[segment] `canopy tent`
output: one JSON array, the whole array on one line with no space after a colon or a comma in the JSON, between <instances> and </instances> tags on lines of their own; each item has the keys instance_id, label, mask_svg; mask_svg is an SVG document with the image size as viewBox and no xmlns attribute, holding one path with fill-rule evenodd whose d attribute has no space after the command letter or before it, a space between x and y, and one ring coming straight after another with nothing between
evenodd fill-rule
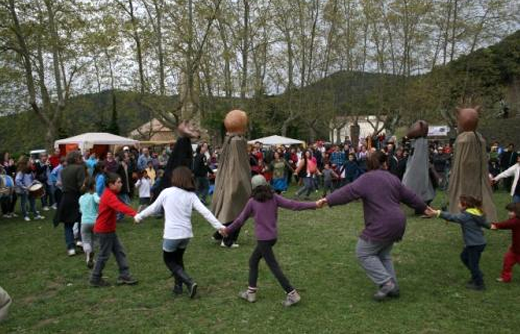
<instances>
[{"instance_id":1,"label":"canopy tent","mask_svg":"<svg viewBox=\"0 0 520 334\"><path fill-rule=\"evenodd\" d=\"M303 141L285 137L276 135L272 135L274 136L270 136L257 139L248 141L248 144L253 144L257 142L259 142L265 145L273 146L274 145L302 145L306 143Z\"/></svg>"},{"instance_id":2,"label":"canopy tent","mask_svg":"<svg viewBox=\"0 0 520 334\"><path fill-rule=\"evenodd\" d=\"M126 146L138 146L140 141L115 135L108 133L83 133L83 134L55 141L54 146L56 148L61 148L65 147L66 152L70 150L70 148L75 147L80 149L83 154L88 150L95 149L95 146L102 146L107 147L111 145Z\"/></svg>"}]
</instances>

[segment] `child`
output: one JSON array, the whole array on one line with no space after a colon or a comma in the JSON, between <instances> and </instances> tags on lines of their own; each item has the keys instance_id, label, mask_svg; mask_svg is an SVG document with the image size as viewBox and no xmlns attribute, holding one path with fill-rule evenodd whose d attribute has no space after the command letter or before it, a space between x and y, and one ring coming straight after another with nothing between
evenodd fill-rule
<instances>
[{"instance_id":1,"label":"child","mask_svg":"<svg viewBox=\"0 0 520 334\"><path fill-rule=\"evenodd\" d=\"M100 249L90 281L91 286L98 287L103 287L111 285L102 279L102 271L112 252L116 258L116 261L118 265L120 274L117 283L132 285L137 283L138 281L131 277L124 249L116 234L116 215L118 211L133 217L137 214L133 209L122 202L118 199L117 194L120 192L122 185L121 179L117 174L111 173L106 174L106 187L101 197L99 205L99 213L94 226L94 231L99 240Z\"/></svg>"},{"instance_id":2,"label":"child","mask_svg":"<svg viewBox=\"0 0 520 334\"><path fill-rule=\"evenodd\" d=\"M88 177L85 181L84 187L86 192L79 199L79 203L81 215L81 235L83 250L86 255L86 262L89 269L93 269L94 251L93 253L94 242L93 228L97 217L100 198L96 192L96 180L92 177Z\"/></svg>"},{"instance_id":3,"label":"child","mask_svg":"<svg viewBox=\"0 0 520 334\"><path fill-rule=\"evenodd\" d=\"M490 228L490 224L486 221L484 213L482 209L482 201L474 197L465 195L461 195L459 204L460 214L451 214L447 212L438 210L431 210L428 214L430 217L435 215L444 219L461 225L465 246L460 256L462 261L466 267L470 270L472 277L466 286L467 288L481 291L485 289L483 278L483 274L480 270L479 265L480 257L486 246L486 241L481 227Z\"/></svg>"},{"instance_id":4,"label":"child","mask_svg":"<svg viewBox=\"0 0 520 334\"><path fill-rule=\"evenodd\" d=\"M151 181L151 184L154 184L156 177L156 172L153 166L153 162L150 160L149 162L148 160L147 167L143 170L147 172L147 174Z\"/></svg>"},{"instance_id":5,"label":"child","mask_svg":"<svg viewBox=\"0 0 520 334\"><path fill-rule=\"evenodd\" d=\"M324 168L322 172L324 179L324 188L323 197L325 197L330 190L331 194L334 190L334 187L333 180L338 179L339 177L337 173L332 169L329 162L325 162Z\"/></svg>"},{"instance_id":6,"label":"child","mask_svg":"<svg viewBox=\"0 0 520 334\"><path fill-rule=\"evenodd\" d=\"M150 204L151 193L151 189L152 185L151 180L148 176L146 170L142 170L141 178L136 182L135 187L138 188L139 192L139 204L138 212L141 212L146 206Z\"/></svg>"},{"instance_id":7,"label":"child","mask_svg":"<svg viewBox=\"0 0 520 334\"><path fill-rule=\"evenodd\" d=\"M316 209L316 203L302 202L291 201L275 194L263 176L257 175L252 178L252 192L251 197L243 210L233 223L222 232L223 235L227 235L243 225L250 216L253 216L255 221L255 233L257 240L257 245L252 254L249 261L249 286L247 290L239 294L239 297L244 299L251 303L256 301L257 282L259 261L264 258L268 266L273 274L287 293L287 295L283 305L287 307L299 302L301 298L298 293L291 285L281 270L274 255L272 248L276 243L277 239L277 212L279 207L295 210Z\"/></svg>"},{"instance_id":8,"label":"child","mask_svg":"<svg viewBox=\"0 0 520 334\"><path fill-rule=\"evenodd\" d=\"M152 204L147 208L135 216L135 222L138 223L143 219L163 209L165 217L165 222L163 238L163 258L166 265L175 278L175 284L172 292L177 295L182 294L182 286L183 282L187 286L190 298L194 298L197 288L197 284L187 274L184 269L184 265L183 256L190 240L193 236L191 220L192 209L196 209L216 230L225 228L202 203L197 196L195 192L195 186L191 170L185 166L181 166L173 169L171 182L172 186L163 190Z\"/></svg>"},{"instance_id":9,"label":"child","mask_svg":"<svg viewBox=\"0 0 520 334\"><path fill-rule=\"evenodd\" d=\"M359 177L363 173L355 159L355 154L351 152L348 156L348 159L344 164L340 173L340 174L344 174L344 180L345 184L351 183Z\"/></svg>"},{"instance_id":10,"label":"child","mask_svg":"<svg viewBox=\"0 0 520 334\"><path fill-rule=\"evenodd\" d=\"M520 263L520 203L511 203L506 206L506 210L508 210L509 219L506 221L498 223L491 223L491 230L506 229L512 229L512 244L510 248L504 256L503 269L501 275L502 276L496 280L499 282L509 283L512 278L512 269L515 264Z\"/></svg>"}]
</instances>

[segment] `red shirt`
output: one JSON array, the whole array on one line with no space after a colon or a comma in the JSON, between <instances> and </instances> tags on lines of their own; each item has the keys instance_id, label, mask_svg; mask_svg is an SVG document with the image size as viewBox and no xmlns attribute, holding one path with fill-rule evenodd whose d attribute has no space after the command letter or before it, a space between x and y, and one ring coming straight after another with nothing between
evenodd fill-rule
<instances>
[{"instance_id":1,"label":"red shirt","mask_svg":"<svg viewBox=\"0 0 520 334\"><path fill-rule=\"evenodd\" d=\"M101 197L99 205L99 212L94 227L94 233L111 233L116 231L116 217L117 211L133 217L138 213L118 199L116 194L110 189L106 188Z\"/></svg>"},{"instance_id":2,"label":"red shirt","mask_svg":"<svg viewBox=\"0 0 520 334\"><path fill-rule=\"evenodd\" d=\"M60 163L60 156L58 155L53 155L49 157L49 161L52 167L53 168L57 167Z\"/></svg>"},{"instance_id":3,"label":"red shirt","mask_svg":"<svg viewBox=\"0 0 520 334\"><path fill-rule=\"evenodd\" d=\"M512 251L516 254L520 254L520 218L516 217L513 218L503 222L495 223L493 224L495 225L497 229L508 229L512 230L512 240L511 251Z\"/></svg>"}]
</instances>

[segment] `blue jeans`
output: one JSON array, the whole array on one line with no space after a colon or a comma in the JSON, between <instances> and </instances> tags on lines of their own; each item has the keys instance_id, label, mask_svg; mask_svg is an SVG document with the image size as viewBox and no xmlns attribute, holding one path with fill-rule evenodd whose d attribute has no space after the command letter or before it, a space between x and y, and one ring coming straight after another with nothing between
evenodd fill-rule
<instances>
[{"instance_id":1,"label":"blue jeans","mask_svg":"<svg viewBox=\"0 0 520 334\"><path fill-rule=\"evenodd\" d=\"M520 195L514 195L512 199L512 202L515 203L520 203Z\"/></svg>"},{"instance_id":2,"label":"blue jeans","mask_svg":"<svg viewBox=\"0 0 520 334\"><path fill-rule=\"evenodd\" d=\"M119 194L118 197L122 202L128 205L130 204L130 198L128 194ZM124 218L124 214L118 212L116 218L118 222Z\"/></svg>"},{"instance_id":3,"label":"blue jeans","mask_svg":"<svg viewBox=\"0 0 520 334\"><path fill-rule=\"evenodd\" d=\"M196 177L196 188L197 186L196 193L197 195L203 204L206 204L206 200L209 190L209 181L207 177L203 176L204 177Z\"/></svg>"},{"instance_id":4,"label":"blue jeans","mask_svg":"<svg viewBox=\"0 0 520 334\"><path fill-rule=\"evenodd\" d=\"M45 194L41 199L42 207L48 206L52 206L55 203L54 198L54 185L45 184Z\"/></svg>"},{"instance_id":5,"label":"blue jeans","mask_svg":"<svg viewBox=\"0 0 520 334\"><path fill-rule=\"evenodd\" d=\"M38 211L37 213L36 208L35 198L31 196L27 193L22 193L20 194L21 200L21 210L24 217L28 217L27 206L27 202L29 202L30 207L30 211L36 216L38 215Z\"/></svg>"},{"instance_id":6,"label":"blue jeans","mask_svg":"<svg viewBox=\"0 0 520 334\"><path fill-rule=\"evenodd\" d=\"M74 236L73 229L74 223L64 223L64 232L65 240L67 247L68 251L70 249L74 249L75 247Z\"/></svg>"},{"instance_id":7,"label":"blue jeans","mask_svg":"<svg viewBox=\"0 0 520 334\"><path fill-rule=\"evenodd\" d=\"M302 178L303 182L303 187L302 187L297 191L296 196L298 197L305 193L305 197L309 197L310 193L314 190L314 179L311 177L304 177Z\"/></svg>"}]
</instances>

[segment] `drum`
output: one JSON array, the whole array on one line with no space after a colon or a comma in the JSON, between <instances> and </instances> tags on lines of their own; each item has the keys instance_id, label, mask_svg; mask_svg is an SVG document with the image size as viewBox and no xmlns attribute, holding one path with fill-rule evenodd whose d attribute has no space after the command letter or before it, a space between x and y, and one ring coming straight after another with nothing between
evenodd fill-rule
<instances>
[{"instance_id":1,"label":"drum","mask_svg":"<svg viewBox=\"0 0 520 334\"><path fill-rule=\"evenodd\" d=\"M42 183L38 181L33 181L33 182L29 187L29 195L34 196L32 197L38 198L42 197L45 193L45 191L44 187Z\"/></svg>"}]
</instances>

